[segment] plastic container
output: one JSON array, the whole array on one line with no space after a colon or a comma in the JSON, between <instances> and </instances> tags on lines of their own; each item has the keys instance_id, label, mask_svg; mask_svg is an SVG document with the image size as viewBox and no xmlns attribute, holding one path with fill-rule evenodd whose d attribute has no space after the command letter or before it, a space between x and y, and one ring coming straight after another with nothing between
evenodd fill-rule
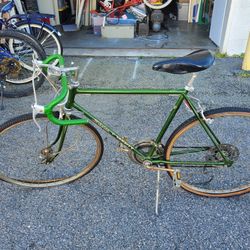
<instances>
[{"instance_id":1,"label":"plastic container","mask_svg":"<svg viewBox=\"0 0 250 250\"><path fill-rule=\"evenodd\" d=\"M67 5L65 0L58 0L58 9L64 9L66 5Z\"/></svg>"},{"instance_id":2,"label":"plastic container","mask_svg":"<svg viewBox=\"0 0 250 250\"><path fill-rule=\"evenodd\" d=\"M95 35L101 36L101 26L103 25L104 19L104 15L100 14L99 15L95 14L92 14L92 21L93 31Z\"/></svg>"},{"instance_id":3,"label":"plastic container","mask_svg":"<svg viewBox=\"0 0 250 250\"><path fill-rule=\"evenodd\" d=\"M116 25L120 26L125 25L135 25L137 21L136 19L130 18L124 19L126 18L110 18L110 17L105 18L105 16L105 14L92 14L92 20L93 30L94 34L100 36L101 34L101 28L103 25L104 23L104 26L109 25L107 26L112 25L116 26ZM104 17L105 19L104 21Z\"/></svg>"}]
</instances>

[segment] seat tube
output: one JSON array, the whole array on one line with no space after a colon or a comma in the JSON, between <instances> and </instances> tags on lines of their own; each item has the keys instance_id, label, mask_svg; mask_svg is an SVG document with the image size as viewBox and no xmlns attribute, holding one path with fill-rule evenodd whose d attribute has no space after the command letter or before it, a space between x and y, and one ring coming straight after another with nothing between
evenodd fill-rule
<instances>
[{"instance_id":1,"label":"seat tube","mask_svg":"<svg viewBox=\"0 0 250 250\"><path fill-rule=\"evenodd\" d=\"M156 139L155 144L155 145L151 150L148 156L151 157L154 153L158 144L160 143L165 133L169 127L174 118L185 98L185 95L183 94L181 94L176 102L176 103L169 115L162 128Z\"/></svg>"},{"instance_id":2,"label":"seat tube","mask_svg":"<svg viewBox=\"0 0 250 250\"><path fill-rule=\"evenodd\" d=\"M180 95L177 101L169 115L162 128L156 140L157 145L159 142L160 144L160 142L169 126L174 118L185 98L184 95Z\"/></svg>"}]
</instances>

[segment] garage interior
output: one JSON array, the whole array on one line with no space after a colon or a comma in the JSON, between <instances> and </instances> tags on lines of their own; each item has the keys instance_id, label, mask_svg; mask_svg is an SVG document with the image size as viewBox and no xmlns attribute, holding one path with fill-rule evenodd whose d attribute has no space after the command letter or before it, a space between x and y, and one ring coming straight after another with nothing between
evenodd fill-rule
<instances>
[{"instance_id":1,"label":"garage interior","mask_svg":"<svg viewBox=\"0 0 250 250\"><path fill-rule=\"evenodd\" d=\"M138 21L137 17L128 8L122 13L109 15L103 23L103 16L107 14L99 2L109 2L115 4L114 7L121 6L131 0L113 0L93 1L86 0L82 11L81 24L80 30L76 28L77 10L77 1L69 0L56 0L57 7L53 11L49 9L49 5L45 4L45 0L37 0L39 12L55 14L58 27L62 34L62 43L65 48L108 49L116 48L117 49L144 49L148 48L169 49L191 49L206 48L214 51L217 47L209 38L210 27L214 0L172 0L170 4L165 8L160 10L153 10L145 6L145 17L142 21ZM103 35L103 29L108 31ZM128 30L133 26L133 31ZM196 10L196 17L193 15ZM155 24L154 19L159 23Z\"/></svg>"}]
</instances>

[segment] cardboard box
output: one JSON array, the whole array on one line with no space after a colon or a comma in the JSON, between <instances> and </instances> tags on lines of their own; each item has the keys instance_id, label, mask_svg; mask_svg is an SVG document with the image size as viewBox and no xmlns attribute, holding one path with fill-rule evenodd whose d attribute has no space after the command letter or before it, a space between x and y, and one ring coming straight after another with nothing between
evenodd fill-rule
<instances>
[{"instance_id":1,"label":"cardboard box","mask_svg":"<svg viewBox=\"0 0 250 250\"><path fill-rule=\"evenodd\" d=\"M178 20L184 21L188 21L189 5L188 3L177 3L178 9Z\"/></svg>"},{"instance_id":2,"label":"cardboard box","mask_svg":"<svg viewBox=\"0 0 250 250\"><path fill-rule=\"evenodd\" d=\"M135 29L134 25L106 25L102 27L101 28L101 33L103 38L134 38Z\"/></svg>"},{"instance_id":3,"label":"cardboard box","mask_svg":"<svg viewBox=\"0 0 250 250\"><path fill-rule=\"evenodd\" d=\"M101 35L101 26L105 25L111 26L115 25L119 26L124 25L135 25L137 21L136 19L126 18L128 19L116 18L105 18L104 15L100 14L99 15L95 14L92 15L92 20L93 30L95 35Z\"/></svg>"}]
</instances>

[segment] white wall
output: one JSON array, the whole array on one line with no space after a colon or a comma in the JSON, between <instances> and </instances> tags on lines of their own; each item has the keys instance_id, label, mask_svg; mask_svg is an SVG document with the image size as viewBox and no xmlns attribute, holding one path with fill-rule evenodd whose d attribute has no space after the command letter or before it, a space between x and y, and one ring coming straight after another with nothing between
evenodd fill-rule
<instances>
[{"instance_id":1,"label":"white wall","mask_svg":"<svg viewBox=\"0 0 250 250\"><path fill-rule=\"evenodd\" d=\"M230 5L230 1L228 0L215 0L214 3L212 18L211 23L209 38L219 47L220 47L223 45L224 33L224 29L223 29L226 24L228 16L227 12L228 10L227 6Z\"/></svg>"},{"instance_id":2,"label":"white wall","mask_svg":"<svg viewBox=\"0 0 250 250\"><path fill-rule=\"evenodd\" d=\"M231 2L231 6L227 24L225 32L224 41L221 47L220 46L220 50L222 53L226 53L229 55L234 55L244 53L246 48L248 38L250 30L250 0L232 0Z\"/></svg>"},{"instance_id":3,"label":"white wall","mask_svg":"<svg viewBox=\"0 0 250 250\"><path fill-rule=\"evenodd\" d=\"M60 24L59 16L58 11L58 5L57 0L37 0L38 8L40 13L52 14L55 15L55 23L51 23L54 24Z\"/></svg>"}]
</instances>

